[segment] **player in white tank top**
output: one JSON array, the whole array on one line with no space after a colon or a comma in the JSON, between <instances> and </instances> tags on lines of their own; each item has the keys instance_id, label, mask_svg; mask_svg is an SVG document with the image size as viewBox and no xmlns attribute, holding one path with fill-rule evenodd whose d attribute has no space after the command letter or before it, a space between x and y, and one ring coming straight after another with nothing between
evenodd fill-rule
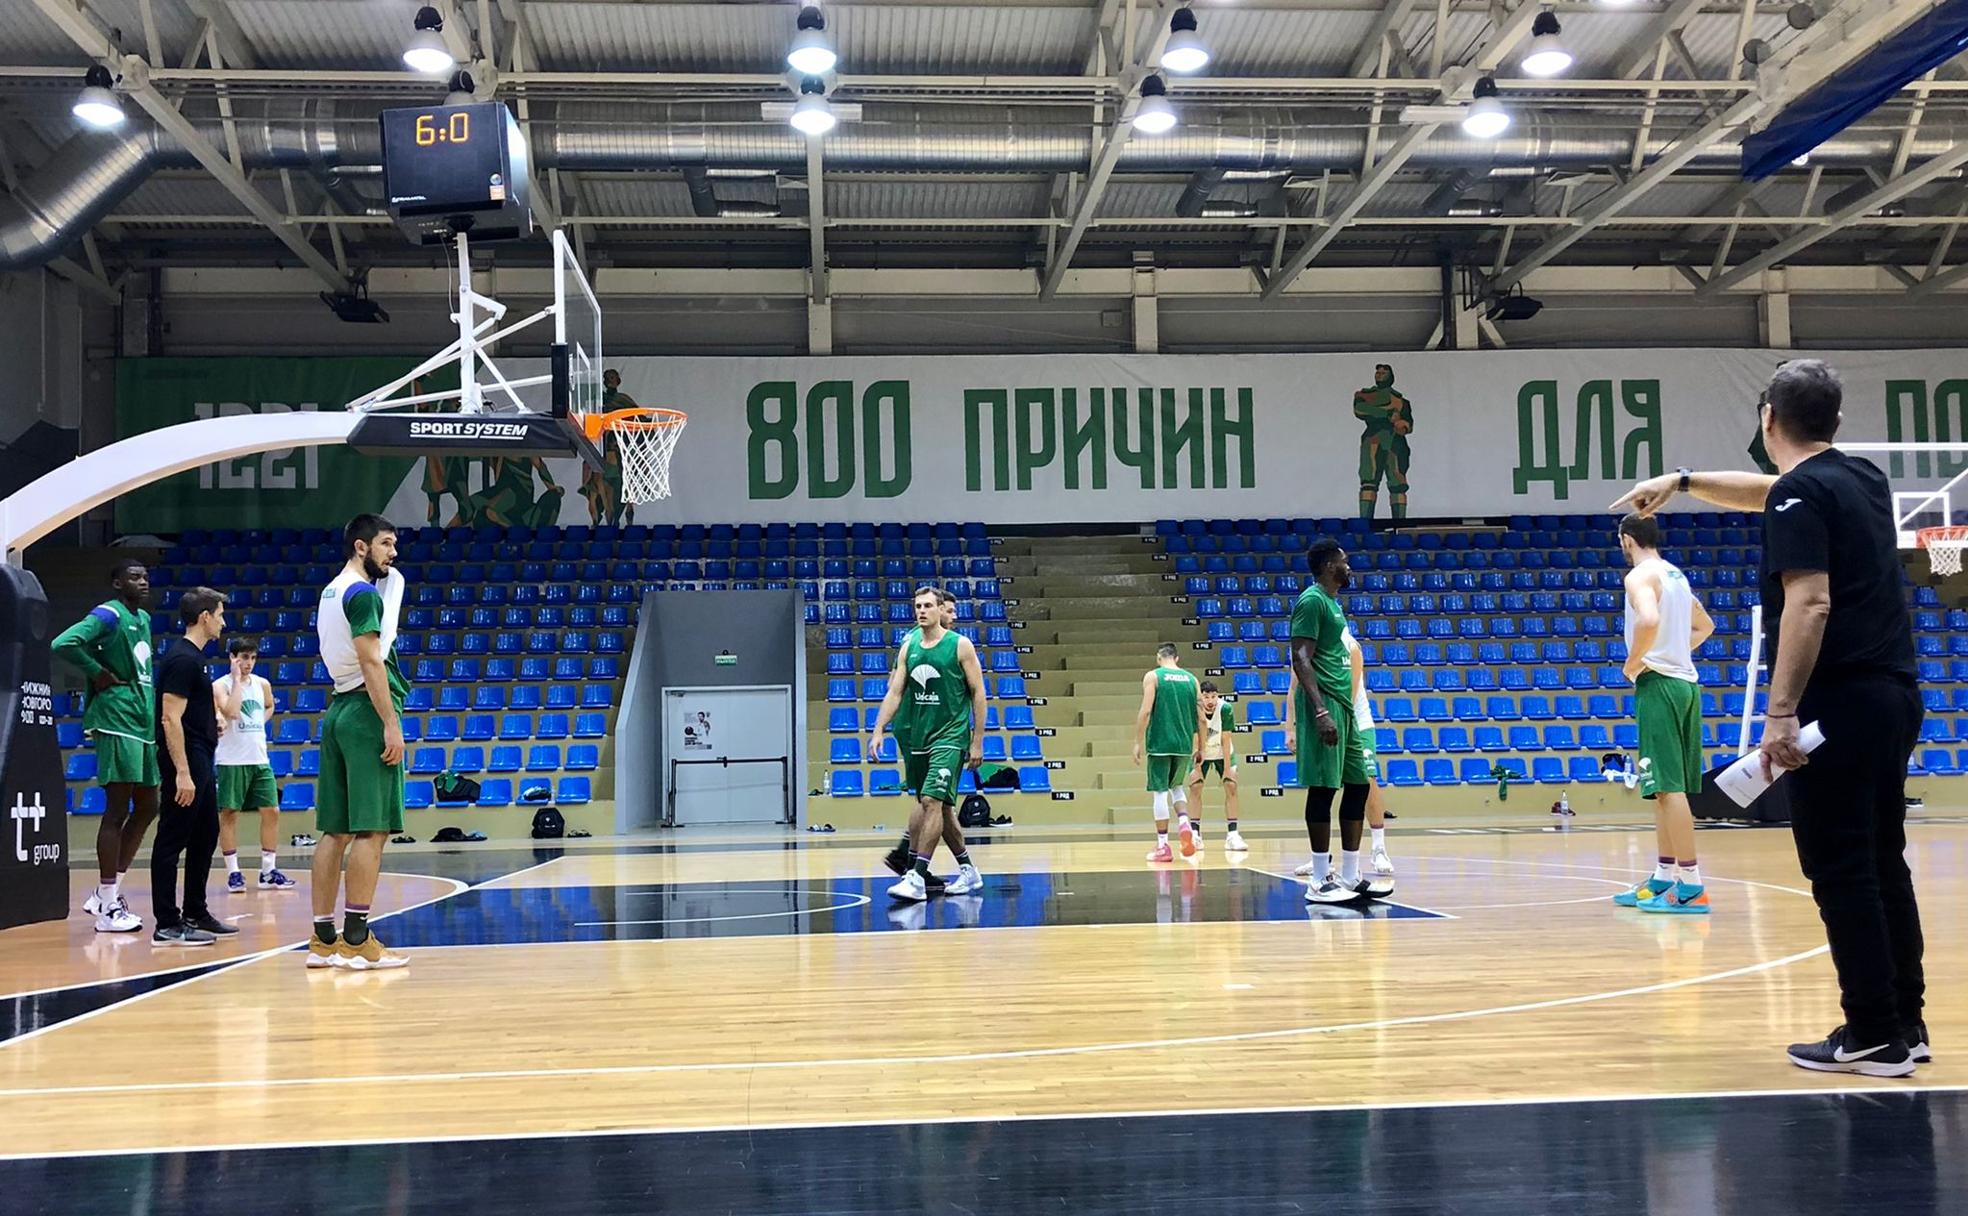
<instances>
[{"instance_id":1,"label":"player in white tank top","mask_svg":"<svg viewBox=\"0 0 1968 1216\"><path fill-rule=\"evenodd\" d=\"M220 788L220 847L227 869L227 892L242 895L247 888L237 853L237 821L240 811L259 812L260 864L258 886L264 890L289 890L297 885L277 868L278 788L269 763L267 724L274 710L271 683L254 673L257 657L257 640L238 636L229 645L230 671L213 684L214 702L219 716L220 736L214 753Z\"/></svg>"},{"instance_id":2,"label":"player in white tank top","mask_svg":"<svg viewBox=\"0 0 1968 1216\"><path fill-rule=\"evenodd\" d=\"M1619 526L1620 547L1631 568L1625 579L1625 637L1628 653L1623 672L1636 683L1636 717L1639 722L1641 787L1655 802L1658 862L1653 874L1613 900L1617 904L1655 912L1708 913L1708 903L1698 864L1689 794L1701 788L1699 677L1693 654L1713 632L1714 625L1682 571L1661 556L1661 529L1656 519L1630 516Z\"/></svg>"}]
</instances>

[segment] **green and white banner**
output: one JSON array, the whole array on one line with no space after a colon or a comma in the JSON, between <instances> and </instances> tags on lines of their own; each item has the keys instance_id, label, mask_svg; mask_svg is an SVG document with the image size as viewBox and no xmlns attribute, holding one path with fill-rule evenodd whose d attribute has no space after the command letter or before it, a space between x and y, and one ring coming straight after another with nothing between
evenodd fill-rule
<instances>
[{"instance_id":1,"label":"green and white banner","mask_svg":"<svg viewBox=\"0 0 1968 1216\"><path fill-rule=\"evenodd\" d=\"M274 450L161 479L116 499L116 527L123 533L176 533L187 529L305 527L337 523L358 508L346 504L383 501L395 491L417 461L369 458L338 446ZM411 369L416 362L402 358L160 358L120 359L117 369L117 432L119 440L178 423L216 417L342 409L347 402ZM419 383L431 389L457 384L455 367Z\"/></svg>"},{"instance_id":2,"label":"green and white banner","mask_svg":"<svg viewBox=\"0 0 1968 1216\"><path fill-rule=\"evenodd\" d=\"M616 405L669 406L691 416L672 469L673 499L636 509L638 521L981 520L992 523L1127 522L1186 516L1332 516L1366 511L1426 517L1602 511L1631 481L1683 465L1750 468L1756 397L1775 365L1799 352L1704 349L1206 356L917 356L759 359L633 357L611 361L622 377ZM271 457L200 477L218 492L252 475L255 518L331 523L352 510L382 508L403 522L577 522L626 517L609 485L570 461L374 461L324 452L319 469ZM1968 437L1968 351L1821 352L1845 377L1845 439L1917 441ZM1910 458L1886 463L1905 488L1930 487L1964 466L1958 460ZM172 520L155 500L134 517L159 532L240 516L228 506ZM284 402L301 395L237 391L197 400ZM211 361L210 366L349 363L343 360ZM534 373L534 363L502 363L509 377ZM154 375L121 384L155 393ZM179 511L199 500L180 492Z\"/></svg>"}]
</instances>

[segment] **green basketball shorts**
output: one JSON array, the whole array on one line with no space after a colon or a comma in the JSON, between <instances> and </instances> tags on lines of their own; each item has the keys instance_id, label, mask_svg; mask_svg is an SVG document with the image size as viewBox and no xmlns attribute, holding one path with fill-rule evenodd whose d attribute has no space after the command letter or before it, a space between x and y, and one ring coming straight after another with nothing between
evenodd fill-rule
<instances>
[{"instance_id":1,"label":"green basketball shorts","mask_svg":"<svg viewBox=\"0 0 1968 1216\"><path fill-rule=\"evenodd\" d=\"M1146 792L1159 793L1185 787L1187 775L1192 763L1192 757L1188 755L1159 755L1151 754L1146 757Z\"/></svg>"},{"instance_id":2,"label":"green basketball shorts","mask_svg":"<svg viewBox=\"0 0 1968 1216\"><path fill-rule=\"evenodd\" d=\"M218 789L218 808L223 811L258 810L278 807L278 791L272 768L267 765L223 765L217 767Z\"/></svg>"},{"instance_id":3,"label":"green basketball shorts","mask_svg":"<svg viewBox=\"0 0 1968 1216\"><path fill-rule=\"evenodd\" d=\"M1693 793L1701 790L1704 772L1701 738L1700 688L1697 684L1646 670L1636 680L1636 717L1638 726L1640 791L1648 799L1663 793Z\"/></svg>"},{"instance_id":4,"label":"green basketball shorts","mask_svg":"<svg viewBox=\"0 0 1968 1216\"><path fill-rule=\"evenodd\" d=\"M1356 728L1351 705L1335 697L1327 696L1324 702L1338 734L1335 744L1327 746L1320 740L1315 715L1302 713L1299 720L1296 753L1299 786L1307 788L1336 789L1345 785L1364 784L1370 780L1366 754L1361 747L1361 733Z\"/></svg>"},{"instance_id":5,"label":"green basketball shorts","mask_svg":"<svg viewBox=\"0 0 1968 1216\"><path fill-rule=\"evenodd\" d=\"M97 759L97 784L106 787L113 784L131 784L154 789L161 783L156 745L126 736L98 732L93 735L93 746Z\"/></svg>"},{"instance_id":6,"label":"green basketball shorts","mask_svg":"<svg viewBox=\"0 0 1968 1216\"><path fill-rule=\"evenodd\" d=\"M360 690L335 696L324 717L321 744L321 771L317 787L317 832L326 835L401 831L404 823L404 765L387 765L382 762L383 725L366 693Z\"/></svg>"},{"instance_id":7,"label":"green basketball shorts","mask_svg":"<svg viewBox=\"0 0 1968 1216\"><path fill-rule=\"evenodd\" d=\"M949 806L956 803L956 791L965 762L965 748L954 745L939 745L922 752L911 752L906 756L904 781L906 790L917 797Z\"/></svg>"}]
</instances>

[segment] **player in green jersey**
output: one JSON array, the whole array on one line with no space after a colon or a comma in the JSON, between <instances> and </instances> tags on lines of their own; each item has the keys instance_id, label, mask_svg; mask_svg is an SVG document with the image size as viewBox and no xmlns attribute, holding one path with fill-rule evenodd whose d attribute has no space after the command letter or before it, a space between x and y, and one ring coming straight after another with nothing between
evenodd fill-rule
<instances>
[{"instance_id":1,"label":"player in green jersey","mask_svg":"<svg viewBox=\"0 0 1968 1216\"><path fill-rule=\"evenodd\" d=\"M1193 675L1180 667L1175 644L1165 642L1157 648L1157 666L1143 675L1142 698L1135 725L1134 764L1146 765L1147 791L1151 794L1158 844L1147 856L1151 862L1172 861L1168 831L1171 803L1179 812L1179 835L1183 856L1195 856L1196 845L1188 814L1184 777L1200 754L1202 724L1198 683Z\"/></svg>"},{"instance_id":2,"label":"player in green jersey","mask_svg":"<svg viewBox=\"0 0 1968 1216\"><path fill-rule=\"evenodd\" d=\"M982 762L982 730L986 716L984 679L974 644L946 626L940 589L922 586L913 597L917 628L903 641L869 740L871 755L892 721L904 760L905 788L919 800L909 822L914 856L912 869L888 890L891 897L914 903L928 898L929 863L945 829L946 817L953 815L957 786L962 770ZM978 883L975 869L960 855L960 879Z\"/></svg>"},{"instance_id":3,"label":"player in green jersey","mask_svg":"<svg viewBox=\"0 0 1968 1216\"><path fill-rule=\"evenodd\" d=\"M1294 708L1299 779L1306 786L1305 817L1313 855L1306 899L1310 903L1345 903L1367 895L1391 893L1391 883L1372 887L1360 874L1360 846L1370 785L1367 756L1354 710L1352 666L1345 645L1346 621L1338 599L1352 579L1347 553L1334 539L1319 539L1307 551L1312 578L1293 608L1290 627L1291 664L1298 683ZM1331 809L1335 795L1341 795L1342 862L1337 882L1328 874L1331 862Z\"/></svg>"},{"instance_id":4,"label":"player in green jersey","mask_svg":"<svg viewBox=\"0 0 1968 1216\"><path fill-rule=\"evenodd\" d=\"M111 568L110 581L114 595L52 641L53 655L88 678L90 691L82 723L96 750L98 783L105 788L106 806L97 834L99 888L84 902L85 911L95 915L98 932L132 932L142 928L142 920L129 910L121 892L121 875L128 870L157 811L159 776L156 749L150 618L146 610L150 597L147 567L141 562L125 560Z\"/></svg>"}]
</instances>

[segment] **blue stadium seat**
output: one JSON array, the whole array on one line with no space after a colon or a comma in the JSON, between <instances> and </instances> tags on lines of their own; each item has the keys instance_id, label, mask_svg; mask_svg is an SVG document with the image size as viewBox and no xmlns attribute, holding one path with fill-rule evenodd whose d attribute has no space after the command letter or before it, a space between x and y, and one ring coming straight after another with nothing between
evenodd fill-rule
<instances>
[{"instance_id":1,"label":"blue stadium seat","mask_svg":"<svg viewBox=\"0 0 1968 1216\"><path fill-rule=\"evenodd\" d=\"M558 771L561 767L561 750L558 745L549 744L545 745L535 745L528 749L525 770L530 773L550 773Z\"/></svg>"},{"instance_id":2,"label":"blue stadium seat","mask_svg":"<svg viewBox=\"0 0 1968 1216\"><path fill-rule=\"evenodd\" d=\"M1390 761L1387 767L1386 775L1388 785L1396 787L1416 787L1422 785L1423 781L1415 761L1403 759Z\"/></svg>"},{"instance_id":3,"label":"blue stadium seat","mask_svg":"<svg viewBox=\"0 0 1968 1216\"><path fill-rule=\"evenodd\" d=\"M496 746L490 749L487 767L487 771L493 773L509 773L518 772L522 766L522 752L518 746Z\"/></svg>"},{"instance_id":4,"label":"blue stadium seat","mask_svg":"<svg viewBox=\"0 0 1968 1216\"><path fill-rule=\"evenodd\" d=\"M493 808L510 806L513 802L513 781L508 778L491 778L482 782L480 793L476 806Z\"/></svg>"},{"instance_id":5,"label":"blue stadium seat","mask_svg":"<svg viewBox=\"0 0 1968 1216\"><path fill-rule=\"evenodd\" d=\"M1532 759L1531 776L1537 784L1565 784L1567 780L1564 763L1560 757L1540 756Z\"/></svg>"},{"instance_id":6,"label":"blue stadium seat","mask_svg":"<svg viewBox=\"0 0 1968 1216\"><path fill-rule=\"evenodd\" d=\"M606 716L600 712L577 714L574 720L573 738L600 738L606 735Z\"/></svg>"},{"instance_id":7,"label":"blue stadium seat","mask_svg":"<svg viewBox=\"0 0 1968 1216\"><path fill-rule=\"evenodd\" d=\"M404 789L405 809L427 809L435 803L434 784L429 781L406 781Z\"/></svg>"},{"instance_id":8,"label":"blue stadium seat","mask_svg":"<svg viewBox=\"0 0 1968 1216\"><path fill-rule=\"evenodd\" d=\"M1446 699L1438 697L1421 697L1418 702L1418 715L1423 722L1439 723L1452 721L1453 717L1449 709Z\"/></svg>"},{"instance_id":9,"label":"blue stadium seat","mask_svg":"<svg viewBox=\"0 0 1968 1216\"><path fill-rule=\"evenodd\" d=\"M519 713L503 715L500 720L499 739L507 741L524 741L532 738L533 730L533 719L531 714Z\"/></svg>"},{"instance_id":10,"label":"blue stadium seat","mask_svg":"<svg viewBox=\"0 0 1968 1216\"><path fill-rule=\"evenodd\" d=\"M1536 695L1524 697L1519 704L1524 718L1533 721L1549 721L1555 716L1546 698Z\"/></svg>"},{"instance_id":11,"label":"blue stadium seat","mask_svg":"<svg viewBox=\"0 0 1968 1216\"><path fill-rule=\"evenodd\" d=\"M1042 760L1041 743L1036 735L1021 735L1012 738L1010 758L1013 762Z\"/></svg>"},{"instance_id":12,"label":"blue stadium seat","mask_svg":"<svg viewBox=\"0 0 1968 1216\"><path fill-rule=\"evenodd\" d=\"M1268 730L1259 733L1259 750L1262 755L1290 755L1293 749L1284 730Z\"/></svg>"},{"instance_id":13,"label":"blue stadium seat","mask_svg":"<svg viewBox=\"0 0 1968 1216\"><path fill-rule=\"evenodd\" d=\"M1276 725L1282 721L1278 707L1275 702L1258 700L1250 702L1246 707L1246 723L1251 726Z\"/></svg>"},{"instance_id":14,"label":"blue stadium seat","mask_svg":"<svg viewBox=\"0 0 1968 1216\"><path fill-rule=\"evenodd\" d=\"M598 768L598 746L590 744L573 744L566 749L565 768L570 771L590 771Z\"/></svg>"},{"instance_id":15,"label":"blue stadium seat","mask_svg":"<svg viewBox=\"0 0 1968 1216\"><path fill-rule=\"evenodd\" d=\"M94 752L78 752L68 756L65 763L64 774L66 781L93 781L98 773L98 761Z\"/></svg>"},{"instance_id":16,"label":"blue stadium seat","mask_svg":"<svg viewBox=\"0 0 1968 1216\"><path fill-rule=\"evenodd\" d=\"M1412 703L1408 698L1395 697L1386 699L1383 719L1392 722L1413 722L1418 720Z\"/></svg>"},{"instance_id":17,"label":"blue stadium seat","mask_svg":"<svg viewBox=\"0 0 1968 1216\"><path fill-rule=\"evenodd\" d=\"M1276 767L1276 782L1279 786L1289 788L1297 787L1298 783L1297 765L1295 760L1285 760L1279 762Z\"/></svg>"},{"instance_id":18,"label":"blue stadium seat","mask_svg":"<svg viewBox=\"0 0 1968 1216\"><path fill-rule=\"evenodd\" d=\"M468 741L488 741L494 738L496 733L496 720L492 714L468 714L463 719L461 737Z\"/></svg>"},{"instance_id":19,"label":"blue stadium seat","mask_svg":"<svg viewBox=\"0 0 1968 1216\"><path fill-rule=\"evenodd\" d=\"M1492 761L1485 758L1469 758L1462 761L1459 772L1462 784L1489 784L1493 779L1491 775Z\"/></svg>"},{"instance_id":20,"label":"blue stadium seat","mask_svg":"<svg viewBox=\"0 0 1968 1216\"><path fill-rule=\"evenodd\" d=\"M1446 759L1429 759L1423 763L1422 778L1424 784L1435 787L1453 786L1460 784L1454 765L1454 761Z\"/></svg>"},{"instance_id":21,"label":"blue stadium seat","mask_svg":"<svg viewBox=\"0 0 1968 1216\"><path fill-rule=\"evenodd\" d=\"M1443 726L1438 733L1438 746L1442 751L1454 754L1466 753L1473 750L1468 729L1460 726Z\"/></svg>"},{"instance_id":22,"label":"blue stadium seat","mask_svg":"<svg viewBox=\"0 0 1968 1216\"><path fill-rule=\"evenodd\" d=\"M1580 755L1571 758L1568 767L1568 777L1573 783L1595 782L1603 780L1599 757L1595 756Z\"/></svg>"},{"instance_id":23,"label":"blue stadium seat","mask_svg":"<svg viewBox=\"0 0 1968 1216\"><path fill-rule=\"evenodd\" d=\"M1473 731L1473 743L1475 750L1483 752L1500 752L1506 750L1503 728L1495 726L1478 726Z\"/></svg>"},{"instance_id":24,"label":"blue stadium seat","mask_svg":"<svg viewBox=\"0 0 1968 1216\"><path fill-rule=\"evenodd\" d=\"M1028 793L1037 792L1048 792L1052 789L1049 772L1043 765L1021 767L1018 771L1020 791Z\"/></svg>"},{"instance_id":25,"label":"blue stadium seat","mask_svg":"<svg viewBox=\"0 0 1968 1216\"><path fill-rule=\"evenodd\" d=\"M1486 702L1486 715L1491 721L1502 722L1518 721L1522 716L1516 700L1508 696L1490 696Z\"/></svg>"},{"instance_id":26,"label":"blue stadium seat","mask_svg":"<svg viewBox=\"0 0 1968 1216\"><path fill-rule=\"evenodd\" d=\"M835 765L860 764L862 760L861 744L858 735L831 740L829 761Z\"/></svg>"},{"instance_id":27,"label":"blue stadium seat","mask_svg":"<svg viewBox=\"0 0 1968 1216\"><path fill-rule=\"evenodd\" d=\"M569 719L566 713L546 713L539 717L535 734L535 739L546 740L555 740L567 738L569 731Z\"/></svg>"},{"instance_id":28,"label":"blue stadium seat","mask_svg":"<svg viewBox=\"0 0 1968 1216\"><path fill-rule=\"evenodd\" d=\"M1005 707L1003 717L1005 730L1028 730L1035 729L1035 722L1032 707L1023 705L1015 705Z\"/></svg>"},{"instance_id":29,"label":"blue stadium seat","mask_svg":"<svg viewBox=\"0 0 1968 1216\"><path fill-rule=\"evenodd\" d=\"M829 711L829 731L833 733L854 732L858 730L857 715L852 707L834 708Z\"/></svg>"},{"instance_id":30,"label":"blue stadium seat","mask_svg":"<svg viewBox=\"0 0 1968 1216\"><path fill-rule=\"evenodd\" d=\"M1402 750L1413 754L1430 754L1438 751L1432 730L1425 726L1420 727L1409 727L1402 732Z\"/></svg>"},{"instance_id":31,"label":"blue stadium seat","mask_svg":"<svg viewBox=\"0 0 1968 1216\"><path fill-rule=\"evenodd\" d=\"M313 784L300 782L288 782L281 791L280 802L280 810L303 812L313 810L315 806L315 788Z\"/></svg>"}]
</instances>

